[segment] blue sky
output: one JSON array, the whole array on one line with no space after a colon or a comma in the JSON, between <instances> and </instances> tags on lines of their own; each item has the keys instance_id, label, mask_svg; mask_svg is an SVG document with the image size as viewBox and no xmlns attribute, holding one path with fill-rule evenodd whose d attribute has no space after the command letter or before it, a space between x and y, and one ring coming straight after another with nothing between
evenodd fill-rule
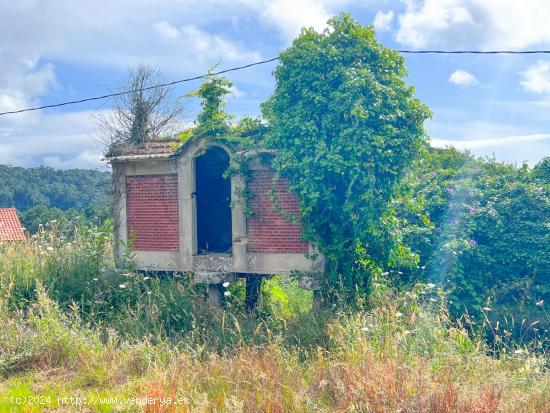
<instances>
[{"instance_id":1,"label":"blue sky","mask_svg":"<svg viewBox=\"0 0 550 413\"><path fill-rule=\"evenodd\" d=\"M221 69L273 57L289 45L302 26L312 26L321 31L330 16L347 10L362 23L375 25L378 39L386 46L401 49L550 49L550 2L546 0L396 0L369 1L337 0L79 0L0 0L0 112L112 92L125 79L128 66L139 63L147 63L158 67L168 79L178 79L203 73L219 61ZM416 87L418 97L433 109L434 117L425 125L435 146L451 145L512 162L528 161L531 165L550 153L550 55L495 56L449 55L407 55L408 82ZM100 162L101 146L94 137L93 112L109 110L108 102L96 102L53 110L0 117L0 163L23 166L45 165L62 168L87 167L106 167ZM238 116L259 114L259 106L273 90L273 63L233 73L228 76L236 85L227 110ZM181 96L199 86L196 82L179 85L175 92ZM185 117L190 122L196 114L197 105L189 101Z\"/></svg>"}]
</instances>

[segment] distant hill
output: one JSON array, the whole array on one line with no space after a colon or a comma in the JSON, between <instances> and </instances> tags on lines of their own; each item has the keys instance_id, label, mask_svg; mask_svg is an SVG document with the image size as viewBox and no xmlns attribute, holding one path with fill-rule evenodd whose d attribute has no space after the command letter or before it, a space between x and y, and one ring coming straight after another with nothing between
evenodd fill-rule
<instances>
[{"instance_id":1,"label":"distant hill","mask_svg":"<svg viewBox=\"0 0 550 413\"><path fill-rule=\"evenodd\" d=\"M0 165L0 207L14 207L22 212L38 205L45 206L49 208L58 208L63 211L71 209L82 211L87 208L97 206L102 207L108 205L110 201L109 191L111 180L111 173L88 169L81 169L59 170L48 167L26 168Z\"/></svg>"}]
</instances>

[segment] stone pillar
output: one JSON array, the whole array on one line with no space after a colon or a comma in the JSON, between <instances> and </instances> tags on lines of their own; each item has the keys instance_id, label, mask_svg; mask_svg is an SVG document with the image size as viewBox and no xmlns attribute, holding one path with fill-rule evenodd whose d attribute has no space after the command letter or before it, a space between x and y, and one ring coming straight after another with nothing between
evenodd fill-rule
<instances>
[{"instance_id":1,"label":"stone pillar","mask_svg":"<svg viewBox=\"0 0 550 413\"><path fill-rule=\"evenodd\" d=\"M247 274L246 277L246 291L245 306L247 311L251 311L255 309L260 298L261 288L263 277L259 275L255 275Z\"/></svg>"},{"instance_id":2,"label":"stone pillar","mask_svg":"<svg viewBox=\"0 0 550 413\"><path fill-rule=\"evenodd\" d=\"M224 289L222 284L208 284L208 303L214 308L220 309L223 305L224 299Z\"/></svg>"},{"instance_id":3,"label":"stone pillar","mask_svg":"<svg viewBox=\"0 0 550 413\"><path fill-rule=\"evenodd\" d=\"M113 178L112 182L113 188L113 194L112 211L114 222L114 250L115 262L117 267L122 267L127 264L123 262L123 258L128 247L127 230L126 199L126 168L124 163L116 162L112 162L112 170Z\"/></svg>"},{"instance_id":4,"label":"stone pillar","mask_svg":"<svg viewBox=\"0 0 550 413\"><path fill-rule=\"evenodd\" d=\"M313 290L313 295L312 312L315 313L319 312L323 307L324 306L324 302L322 294L320 290L316 289L317 290Z\"/></svg>"},{"instance_id":5,"label":"stone pillar","mask_svg":"<svg viewBox=\"0 0 550 413\"><path fill-rule=\"evenodd\" d=\"M231 178L232 220L232 254L234 259L233 268L235 272L246 273L248 269L247 242L248 244L247 235L246 218L244 208L245 199L241 199L245 189L245 184L243 178L239 175L233 175Z\"/></svg>"},{"instance_id":6,"label":"stone pillar","mask_svg":"<svg viewBox=\"0 0 550 413\"><path fill-rule=\"evenodd\" d=\"M299 284L301 288L308 290L313 292L313 299L312 310L314 313L319 311L324 305L323 296L321 292L321 283L319 279L315 277L309 276L304 276L299 280Z\"/></svg>"}]
</instances>

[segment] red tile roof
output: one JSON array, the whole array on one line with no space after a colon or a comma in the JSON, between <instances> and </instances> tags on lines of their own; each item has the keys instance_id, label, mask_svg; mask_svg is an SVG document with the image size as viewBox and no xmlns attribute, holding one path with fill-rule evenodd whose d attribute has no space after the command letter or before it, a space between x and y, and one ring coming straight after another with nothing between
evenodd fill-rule
<instances>
[{"instance_id":1,"label":"red tile roof","mask_svg":"<svg viewBox=\"0 0 550 413\"><path fill-rule=\"evenodd\" d=\"M15 208L0 208L0 241L6 241L25 240L26 238L23 228L20 222Z\"/></svg>"},{"instance_id":2,"label":"red tile roof","mask_svg":"<svg viewBox=\"0 0 550 413\"><path fill-rule=\"evenodd\" d=\"M113 154L107 156L121 156L140 155L163 154L170 154L175 152L182 142L178 139L153 139L136 146L127 146L129 147L115 149Z\"/></svg>"}]
</instances>

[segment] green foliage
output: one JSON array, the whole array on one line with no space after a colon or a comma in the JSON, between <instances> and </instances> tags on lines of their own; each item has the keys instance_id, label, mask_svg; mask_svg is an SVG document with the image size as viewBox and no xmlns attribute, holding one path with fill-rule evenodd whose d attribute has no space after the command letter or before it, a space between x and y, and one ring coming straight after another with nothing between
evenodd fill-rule
<instances>
[{"instance_id":1,"label":"green foliage","mask_svg":"<svg viewBox=\"0 0 550 413\"><path fill-rule=\"evenodd\" d=\"M189 397L192 411L227 410L223 406L246 405L246 410L329 411L357 406L377 406L376 411L403 409L414 411L419 406L441 406L440 411L493 411L495 406L512 412L529 405L533 411L546 411L548 381L545 354L539 355L499 334L503 342L491 347L483 339L483 325L466 328L448 317L445 294L430 284L418 284L401 293L388 286L385 276L375 277L367 308L350 311L310 312L311 293L298 289L296 281L274 277L265 283L259 311L251 314L241 313L243 282L230 285L225 309L212 310L207 304L204 290L193 285L185 274L141 274L129 268L113 270L109 228L93 228L74 239L65 239L53 228L25 243L2 245L0 253L0 409L13 410L12 396L49 395L53 401L43 408L66 408L56 404L57 396L88 395L172 397L176 394ZM497 382L503 396L485 403L485 392L478 389ZM99 411L117 410L117 406L106 404ZM434 391L446 396L433 402ZM29 292L25 301L19 299L23 289ZM486 355L497 347L499 357ZM472 396L477 402L468 404Z\"/></svg>"},{"instance_id":2,"label":"green foliage","mask_svg":"<svg viewBox=\"0 0 550 413\"><path fill-rule=\"evenodd\" d=\"M233 83L224 77L209 75L198 90L189 94L188 97L200 97L202 110L197 117L196 126L181 133L179 140L183 143L204 138L203 152L207 150L211 145L220 144L232 149L231 159L229 167L225 174L226 179L232 175L240 175L245 184L249 177L249 170L248 166L249 160L258 155L261 145L261 140L265 135L268 128L259 118L244 117L238 123L233 123L234 117L224 111L226 105L225 96L229 93ZM250 196L246 184L244 189L236 192L236 197L231 202L241 204L246 214L251 216L252 212L248 203Z\"/></svg>"},{"instance_id":3,"label":"green foliage","mask_svg":"<svg viewBox=\"0 0 550 413\"><path fill-rule=\"evenodd\" d=\"M232 169L228 173L239 173L244 172L246 160L242 156L249 158L251 152L260 148L259 143L266 132L267 128L259 118L244 117L238 122L233 122L234 117L224 111L226 105L225 96L230 93L233 82L223 77L210 75L204 79L200 88L186 96L197 97L201 100L202 111L197 116L196 126L183 132L180 137L182 142L206 137L206 148L210 144L223 144L235 150L232 159Z\"/></svg>"},{"instance_id":4,"label":"green foliage","mask_svg":"<svg viewBox=\"0 0 550 413\"><path fill-rule=\"evenodd\" d=\"M525 332L533 321L542 336L550 327L548 318L539 302L548 302L550 295L548 276L550 269L550 235L549 229L550 206L550 189L545 177L548 159L543 160L531 170L525 165L518 167L497 162L491 159L481 160L453 149L437 150L433 149L418 165L408 182L410 186L407 197L402 198L398 213L404 240L421 258L417 268L402 269L401 274L394 273L394 279L407 283L421 279L440 284L449 292L449 306L453 315L459 316L466 311L478 319L484 317L482 308L489 308L488 317L503 326L517 338L525 336ZM537 335L533 328L526 334Z\"/></svg>"},{"instance_id":5,"label":"green foliage","mask_svg":"<svg viewBox=\"0 0 550 413\"><path fill-rule=\"evenodd\" d=\"M39 205L58 208L64 211L72 208L78 211L83 211L87 208L94 205L102 207L109 205L109 193L111 178L109 172L101 172L94 170L77 169L67 170L57 170L49 167L25 168L0 165L0 207L14 207L21 211L25 211L30 208Z\"/></svg>"},{"instance_id":6,"label":"green foliage","mask_svg":"<svg viewBox=\"0 0 550 413\"><path fill-rule=\"evenodd\" d=\"M313 299L313 295L312 291L306 291L299 286L297 280L286 277L275 276L275 277L265 280L262 285L262 305L268 308L270 314L278 315L283 320L288 320L307 313L312 310Z\"/></svg>"},{"instance_id":7,"label":"green foliage","mask_svg":"<svg viewBox=\"0 0 550 413\"><path fill-rule=\"evenodd\" d=\"M427 285L418 285L402 295L378 282L372 290L371 309L351 312L339 312L323 319L310 317L280 325L277 330L265 328L267 322L249 324L233 311L220 311L210 315L211 324L196 323L174 340L145 335L139 338L128 336L115 322L106 330L95 319L82 320L75 306L65 312L41 285L37 285L36 297L26 312L14 311L0 299L0 410L5 411L29 411L28 404L15 405L14 400L30 396L41 401L42 409L72 409L74 405L61 404L58 397L75 396L92 400L99 395L106 400L100 404L89 403L90 411L118 411L123 405L107 399L122 401L131 398L166 399L184 395L191 404L182 406L184 410L201 411L287 411L291 412L336 411L355 411L358 407L378 411L397 410L431 412L465 411L546 411L549 404L547 392L549 377L544 355L537 355L522 347L513 347L498 357L487 356L488 346L462 325L453 324L446 314L443 300ZM322 340L315 342L317 337L308 333L323 330ZM157 403L144 407L161 411L165 409ZM164 314L152 313L151 319L163 319ZM144 406L128 405L131 412ZM322 345L309 347L305 340ZM135 322L128 312L128 323Z\"/></svg>"},{"instance_id":8,"label":"green foliage","mask_svg":"<svg viewBox=\"0 0 550 413\"><path fill-rule=\"evenodd\" d=\"M0 245L0 293L8 295L10 304L18 308L25 308L34 298L34 292L38 283L42 283L54 295L59 303L66 308L74 302L79 303L86 312L86 300L91 282L102 274L106 265L112 263L112 227L110 221L105 221L101 227L95 226L91 227L83 226L77 228L58 222L53 221L32 236L29 242Z\"/></svg>"},{"instance_id":9,"label":"green foliage","mask_svg":"<svg viewBox=\"0 0 550 413\"><path fill-rule=\"evenodd\" d=\"M197 125L194 131L195 136L207 136L211 139L217 139L224 138L230 131L230 121L234 118L223 110L226 105L224 96L230 93L230 89L234 84L226 78L215 76L208 76L197 91L191 93L189 96L195 96L200 98L202 110L197 117ZM212 68L208 73L212 73Z\"/></svg>"},{"instance_id":10,"label":"green foliage","mask_svg":"<svg viewBox=\"0 0 550 413\"><path fill-rule=\"evenodd\" d=\"M368 290L369 277L378 267L387 265L391 258L391 236L385 225L392 220L389 204L407 168L420 154L425 142L423 122L430 114L429 109L414 97L414 89L404 82L406 71L403 58L396 52L386 48L376 41L373 28L362 26L347 14L329 20L330 28L321 33L305 28L290 48L281 53L280 62L275 71L276 87L274 93L262 107L262 111L270 126L265 138L265 147L276 150L273 164L282 176L286 177L299 198L306 239L316 243L327 260L327 285L348 298Z\"/></svg>"},{"instance_id":11,"label":"green foliage","mask_svg":"<svg viewBox=\"0 0 550 413\"><path fill-rule=\"evenodd\" d=\"M100 225L107 220L111 213L110 208L106 205L102 207L96 206L91 206L80 212L72 208L64 211L56 207L48 207L44 205L36 205L19 214L22 224L29 233L34 234L38 231L41 226L50 226L51 222L55 222L69 229L83 228L90 224L96 224Z\"/></svg>"}]
</instances>

